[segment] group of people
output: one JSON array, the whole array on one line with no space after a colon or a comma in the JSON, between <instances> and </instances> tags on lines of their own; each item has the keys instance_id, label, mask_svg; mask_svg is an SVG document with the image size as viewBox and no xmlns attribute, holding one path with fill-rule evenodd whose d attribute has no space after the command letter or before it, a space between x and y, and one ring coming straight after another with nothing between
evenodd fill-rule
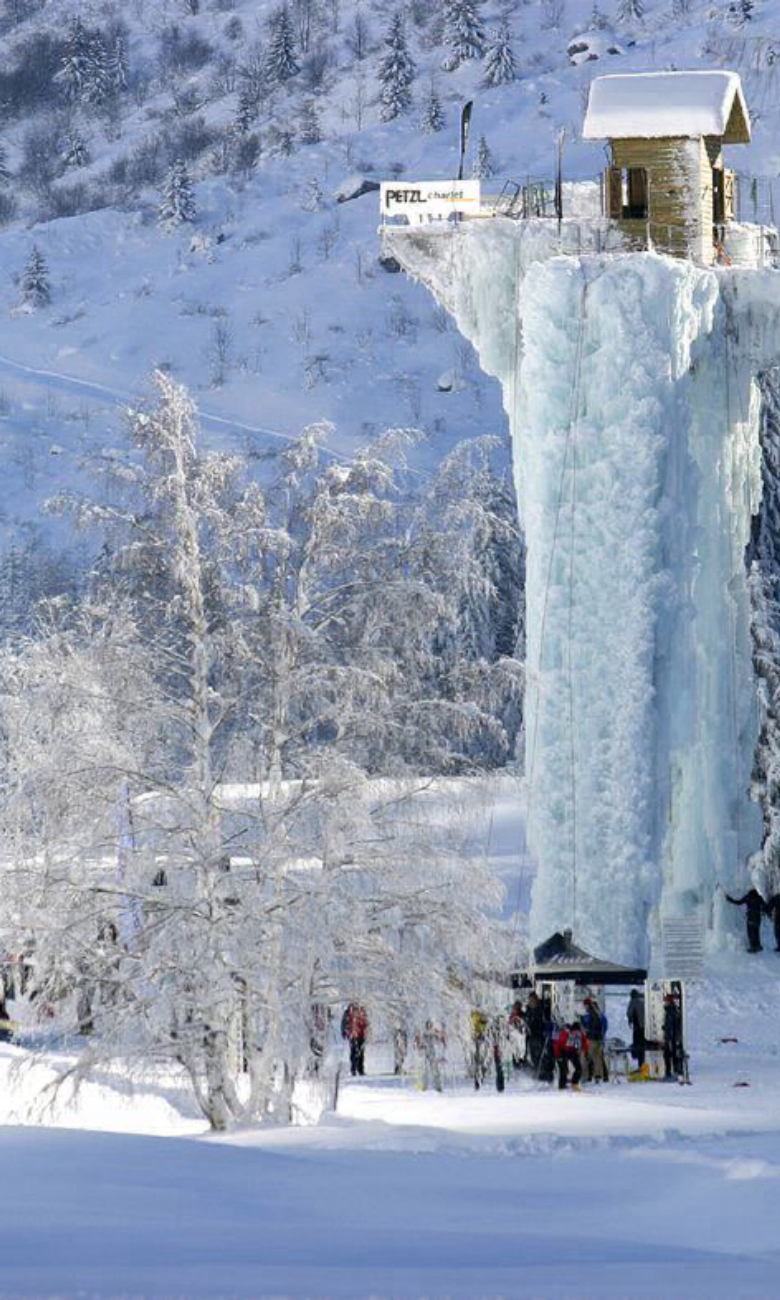
<instances>
[{"instance_id":1,"label":"group of people","mask_svg":"<svg viewBox=\"0 0 780 1300\"><path fill-rule=\"evenodd\" d=\"M780 952L780 892L775 892L766 901L756 888L752 888L741 898L734 898L727 894L725 899L734 905L746 908L746 920L748 951L752 953L764 950L761 940L761 929L762 919L766 916L772 920L775 940L775 950Z\"/></svg>"},{"instance_id":2,"label":"group of people","mask_svg":"<svg viewBox=\"0 0 780 1300\"><path fill-rule=\"evenodd\" d=\"M661 1045L664 1058L664 1072L666 1080L682 1077L685 1073L686 1060L684 1046L682 1012L679 999L669 992L664 995ZM635 989L631 993L627 1010L627 1020L632 1031L632 1041L631 1052L640 1071L644 1064L647 1050L659 1045L647 1039L646 1032L645 996Z\"/></svg>"},{"instance_id":3,"label":"group of people","mask_svg":"<svg viewBox=\"0 0 780 1300\"><path fill-rule=\"evenodd\" d=\"M555 1018L550 1003L531 990L524 1004L518 999L509 1015L509 1026L524 1033L524 1057L514 1063L529 1069L540 1081L553 1083L556 1073L560 1090L570 1085L577 1090L582 1081L599 1083L609 1081L609 1069L605 1045L609 1026L607 1017L593 996L585 997L581 1013L564 1024ZM644 994L634 988L629 998L626 1015L632 1038L630 1051L639 1072L644 1067L647 1050L663 1050L665 1078L670 1079L682 1077L685 1072L682 1013L679 998L669 991L664 998L661 1041L649 1040L646 1035Z\"/></svg>"},{"instance_id":4,"label":"group of people","mask_svg":"<svg viewBox=\"0 0 780 1300\"><path fill-rule=\"evenodd\" d=\"M475 1089L480 1089L493 1072L497 1091L505 1090L505 1068L530 1071L540 1081L553 1083L557 1073L558 1089L579 1088L581 1081L600 1083L610 1079L606 1048L609 1020L594 996L586 996L580 1014L566 1024L555 1019L550 1002L531 989L524 998L517 997L507 1016L491 1015L480 1009L472 1011L470 1067ZM631 990L625 1016L631 1031L631 1052L639 1072L644 1067L647 1050L663 1050L665 1078L680 1078L685 1072L681 1000L670 991L664 997L661 1041L647 1039L644 995L637 989ZM421 1087L441 1090L446 1044L445 1031L429 1019L413 1039L421 1061ZM365 1055L369 1024L366 1008L356 1002L348 1004L341 1021L341 1033L349 1046L351 1075L365 1075ZM393 1035L395 1074L403 1074L410 1039L405 1029L397 1028Z\"/></svg>"}]
</instances>

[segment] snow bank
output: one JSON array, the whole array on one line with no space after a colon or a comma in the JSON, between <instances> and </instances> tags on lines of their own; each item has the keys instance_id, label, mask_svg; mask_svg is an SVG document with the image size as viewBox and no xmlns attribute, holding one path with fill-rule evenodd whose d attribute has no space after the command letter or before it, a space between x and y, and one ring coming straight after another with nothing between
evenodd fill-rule
<instances>
[{"instance_id":1,"label":"snow bank","mask_svg":"<svg viewBox=\"0 0 780 1300\"><path fill-rule=\"evenodd\" d=\"M527 723L528 843L538 868L533 900L532 939L570 924L583 945L618 960L660 959L663 920L693 918L721 945L739 917L725 916L722 894L745 884L745 860L760 842L760 819L747 794L757 732L744 552L761 491L756 374L780 349L780 275L771 271L721 271L651 254L580 258L561 256L553 224L496 222L462 227L455 237L392 235L392 250L407 269L427 282L477 349L484 369L500 378L514 439L517 487L527 543Z\"/></svg>"}]
</instances>

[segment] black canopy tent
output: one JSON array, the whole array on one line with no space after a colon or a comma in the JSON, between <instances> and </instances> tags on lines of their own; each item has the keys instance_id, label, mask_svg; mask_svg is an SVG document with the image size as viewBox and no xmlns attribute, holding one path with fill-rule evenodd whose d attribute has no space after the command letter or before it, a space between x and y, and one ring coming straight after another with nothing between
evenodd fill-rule
<instances>
[{"instance_id":1,"label":"black canopy tent","mask_svg":"<svg viewBox=\"0 0 780 1300\"><path fill-rule=\"evenodd\" d=\"M567 930L562 933L557 932L534 949L534 963L530 974L535 981L569 981L579 985L644 985L648 973L645 969L624 966L595 957L574 943L571 931Z\"/></svg>"}]
</instances>

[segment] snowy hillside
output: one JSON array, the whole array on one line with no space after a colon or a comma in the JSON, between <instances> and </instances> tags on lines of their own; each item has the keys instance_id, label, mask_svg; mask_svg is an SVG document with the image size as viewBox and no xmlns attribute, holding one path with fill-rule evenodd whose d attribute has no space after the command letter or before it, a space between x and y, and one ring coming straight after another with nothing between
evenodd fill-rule
<instances>
[{"instance_id":1,"label":"snowy hillside","mask_svg":"<svg viewBox=\"0 0 780 1300\"><path fill-rule=\"evenodd\" d=\"M116 440L116 406L144 388L151 367L164 365L193 390L210 444L258 451L319 418L335 422L335 446L348 455L386 425L415 425L428 431L428 464L461 437L502 427L498 387L478 372L472 353L420 289L378 266L376 193L338 204L357 178L451 176L457 165L457 121L463 101L476 100L471 155L483 134L494 162L496 191L506 177L550 177L557 132L566 129L565 169L569 177L596 178L604 163L602 147L579 140L588 84L596 71L731 65L742 73L755 124L754 143L734 160L742 171L770 178L778 172L778 89L771 5L668 3L624 1L614 13L575 0L481 7L486 58L454 59L440 8L417 3L405 7L406 45L414 63L410 106L386 122L378 77L390 15L379 5L297 0L291 7L290 75L268 79L269 51L279 56L276 5L246 0L74 5L63 0L16 0L5 5L1 92L9 107L0 134L3 156L0 309L0 407L5 465L0 504L6 542L35 523L41 501L76 473L88 449ZM174 162L184 161L194 183L194 220L170 231L157 224L161 188ZM17 281L35 244L48 262L52 302L30 311ZM505 16L517 79L488 88L483 80L496 75L495 35ZM105 66L95 72L94 48L79 65L69 24L77 13L89 39L102 40ZM769 204L769 188L747 184L743 201ZM432 86L441 112L430 113Z\"/></svg>"}]
</instances>

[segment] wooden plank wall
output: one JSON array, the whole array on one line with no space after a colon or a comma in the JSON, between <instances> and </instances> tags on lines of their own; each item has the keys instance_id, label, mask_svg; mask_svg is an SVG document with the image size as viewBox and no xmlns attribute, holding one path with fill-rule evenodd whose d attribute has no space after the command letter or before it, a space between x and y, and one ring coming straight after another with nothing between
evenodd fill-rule
<instances>
[{"instance_id":1,"label":"wooden plank wall","mask_svg":"<svg viewBox=\"0 0 780 1300\"><path fill-rule=\"evenodd\" d=\"M700 262L711 263L714 257L712 232L713 214L712 166L723 164L720 140L663 138L658 139L616 139L611 142L614 165L618 167L642 167L647 170L649 186L649 233L651 241L656 247L677 256L691 256ZM632 220L621 223L631 235L641 223Z\"/></svg>"}]
</instances>

